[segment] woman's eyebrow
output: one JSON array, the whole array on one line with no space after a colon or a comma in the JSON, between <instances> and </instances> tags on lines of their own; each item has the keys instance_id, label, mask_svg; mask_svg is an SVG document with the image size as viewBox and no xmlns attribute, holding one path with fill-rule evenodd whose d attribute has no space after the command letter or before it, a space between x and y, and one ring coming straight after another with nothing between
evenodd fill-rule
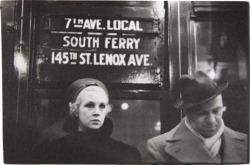
<instances>
[{"instance_id":1,"label":"woman's eyebrow","mask_svg":"<svg viewBox=\"0 0 250 165\"><path fill-rule=\"evenodd\" d=\"M100 104L108 105L110 103L106 102L101 102Z\"/></svg>"},{"instance_id":2,"label":"woman's eyebrow","mask_svg":"<svg viewBox=\"0 0 250 165\"><path fill-rule=\"evenodd\" d=\"M95 103L91 101L87 101L87 102L84 103L86 104L93 104Z\"/></svg>"}]
</instances>

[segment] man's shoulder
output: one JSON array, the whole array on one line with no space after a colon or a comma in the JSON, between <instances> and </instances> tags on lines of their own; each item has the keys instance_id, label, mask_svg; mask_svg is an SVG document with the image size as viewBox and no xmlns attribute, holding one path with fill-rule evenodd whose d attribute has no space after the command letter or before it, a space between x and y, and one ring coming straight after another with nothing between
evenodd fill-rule
<instances>
[{"instance_id":1,"label":"man's shoulder","mask_svg":"<svg viewBox=\"0 0 250 165\"><path fill-rule=\"evenodd\" d=\"M182 123L179 123L179 124L169 131L165 133L152 138L148 140L148 143L152 143L161 145L162 144L167 142L170 141L179 140L176 137L178 136L179 138L180 132L182 129L186 129L184 128Z\"/></svg>"},{"instance_id":2,"label":"man's shoulder","mask_svg":"<svg viewBox=\"0 0 250 165\"><path fill-rule=\"evenodd\" d=\"M247 134L236 131L228 127L225 127L225 131L234 139L244 142L247 142Z\"/></svg>"}]
</instances>

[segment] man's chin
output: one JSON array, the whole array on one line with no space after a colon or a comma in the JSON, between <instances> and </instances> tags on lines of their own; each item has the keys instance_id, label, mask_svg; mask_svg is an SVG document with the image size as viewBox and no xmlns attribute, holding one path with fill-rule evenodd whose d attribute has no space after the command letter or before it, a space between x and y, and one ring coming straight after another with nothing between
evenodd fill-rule
<instances>
[{"instance_id":1,"label":"man's chin","mask_svg":"<svg viewBox=\"0 0 250 165\"><path fill-rule=\"evenodd\" d=\"M209 129L205 131L202 136L204 136L206 138L213 137L211 136L215 135L218 130L219 129Z\"/></svg>"}]
</instances>

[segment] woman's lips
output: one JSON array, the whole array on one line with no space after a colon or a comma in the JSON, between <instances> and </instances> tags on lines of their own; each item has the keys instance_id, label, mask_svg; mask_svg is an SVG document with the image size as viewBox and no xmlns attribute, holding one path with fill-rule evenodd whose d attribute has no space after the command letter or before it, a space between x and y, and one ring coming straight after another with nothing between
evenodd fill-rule
<instances>
[{"instance_id":1,"label":"woman's lips","mask_svg":"<svg viewBox=\"0 0 250 165\"><path fill-rule=\"evenodd\" d=\"M93 119L93 120L90 121L92 122L99 122L101 121L97 119Z\"/></svg>"}]
</instances>

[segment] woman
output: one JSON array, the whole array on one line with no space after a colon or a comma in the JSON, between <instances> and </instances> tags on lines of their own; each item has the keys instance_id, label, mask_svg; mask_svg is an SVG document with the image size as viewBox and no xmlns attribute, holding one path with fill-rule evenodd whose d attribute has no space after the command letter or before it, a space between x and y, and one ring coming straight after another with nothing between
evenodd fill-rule
<instances>
[{"instance_id":1,"label":"woman","mask_svg":"<svg viewBox=\"0 0 250 165\"><path fill-rule=\"evenodd\" d=\"M112 121L105 118L112 109L109 103L109 95L107 89L103 83L95 79L85 78L76 81L71 84L68 90L70 115L71 117L67 120L64 125L65 130L72 132L70 134L53 141L48 145L48 149L45 155L42 156L45 163L141 163L141 156L136 148L110 138L112 131Z\"/></svg>"}]
</instances>

